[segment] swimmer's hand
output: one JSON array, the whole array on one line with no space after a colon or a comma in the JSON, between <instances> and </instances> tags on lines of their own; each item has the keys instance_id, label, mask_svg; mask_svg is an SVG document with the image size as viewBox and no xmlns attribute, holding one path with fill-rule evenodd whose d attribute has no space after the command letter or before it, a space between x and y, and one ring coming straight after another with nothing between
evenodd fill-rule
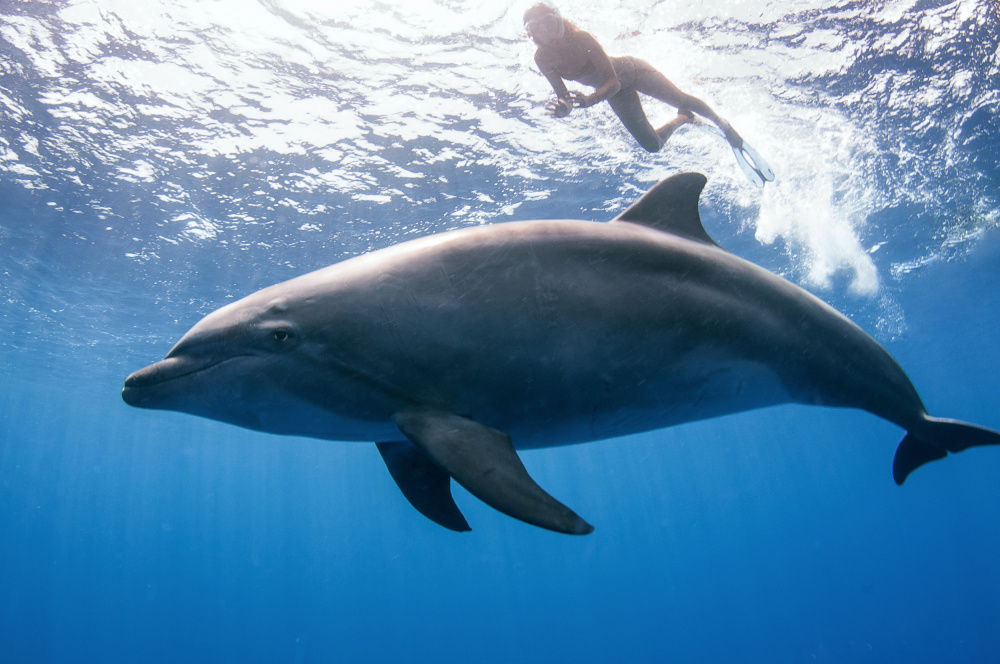
<instances>
[{"instance_id":1,"label":"swimmer's hand","mask_svg":"<svg viewBox=\"0 0 1000 664\"><path fill-rule=\"evenodd\" d=\"M549 102L544 106L547 112L554 117L559 118L565 117L569 115L573 107L573 104L570 98L559 98Z\"/></svg>"},{"instance_id":2,"label":"swimmer's hand","mask_svg":"<svg viewBox=\"0 0 1000 664\"><path fill-rule=\"evenodd\" d=\"M594 105L595 101L592 95L588 95L577 91L570 91L569 93L571 102L575 108L586 108Z\"/></svg>"}]
</instances>

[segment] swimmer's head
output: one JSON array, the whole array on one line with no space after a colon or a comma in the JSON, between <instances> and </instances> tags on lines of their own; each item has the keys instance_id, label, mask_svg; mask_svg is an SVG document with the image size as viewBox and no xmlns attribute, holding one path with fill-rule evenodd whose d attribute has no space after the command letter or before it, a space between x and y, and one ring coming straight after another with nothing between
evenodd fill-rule
<instances>
[{"instance_id":1,"label":"swimmer's head","mask_svg":"<svg viewBox=\"0 0 1000 664\"><path fill-rule=\"evenodd\" d=\"M556 8L544 3L538 3L529 8L524 15L524 26L527 33L537 44L547 43L562 38L565 34L565 22Z\"/></svg>"}]
</instances>

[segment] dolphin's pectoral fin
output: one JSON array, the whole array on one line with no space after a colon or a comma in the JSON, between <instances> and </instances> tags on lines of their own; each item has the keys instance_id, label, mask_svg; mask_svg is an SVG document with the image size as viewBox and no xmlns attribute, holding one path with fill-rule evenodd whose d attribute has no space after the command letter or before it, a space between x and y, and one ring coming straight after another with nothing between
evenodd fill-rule
<instances>
[{"instance_id":1,"label":"dolphin's pectoral fin","mask_svg":"<svg viewBox=\"0 0 1000 664\"><path fill-rule=\"evenodd\" d=\"M925 415L919 427L919 433L908 432L898 446L893 464L893 474L896 484L901 485L912 471L928 462L943 458L950 452L957 453L972 447L994 445L1000 445L1000 433L991 429L955 420L931 417Z\"/></svg>"},{"instance_id":2,"label":"dolphin's pectoral fin","mask_svg":"<svg viewBox=\"0 0 1000 664\"><path fill-rule=\"evenodd\" d=\"M450 487L450 476L418 447L409 442L377 442L377 447L398 487L412 506L425 516L440 525L457 532L466 532L472 530L453 499Z\"/></svg>"},{"instance_id":3,"label":"dolphin's pectoral fin","mask_svg":"<svg viewBox=\"0 0 1000 664\"><path fill-rule=\"evenodd\" d=\"M667 178L652 187L634 203L612 221L617 222L629 222L646 226L698 242L718 246L705 230L701 222L698 207L700 194L708 179L700 173L680 173Z\"/></svg>"},{"instance_id":4,"label":"dolphin's pectoral fin","mask_svg":"<svg viewBox=\"0 0 1000 664\"><path fill-rule=\"evenodd\" d=\"M469 419L452 414L429 411L406 411L395 415L394 419L401 432L471 493L495 509L528 523L559 532L570 534L586 534L594 529L567 507L558 502L543 490L531 479L506 434Z\"/></svg>"}]
</instances>

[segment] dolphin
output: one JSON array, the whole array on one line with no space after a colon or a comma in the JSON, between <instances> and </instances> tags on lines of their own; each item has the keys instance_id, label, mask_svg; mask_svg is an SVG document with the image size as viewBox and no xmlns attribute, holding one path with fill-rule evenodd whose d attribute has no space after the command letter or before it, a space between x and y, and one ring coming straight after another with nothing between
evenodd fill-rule
<instances>
[{"instance_id":1,"label":"dolphin","mask_svg":"<svg viewBox=\"0 0 1000 664\"><path fill-rule=\"evenodd\" d=\"M264 289L208 314L184 335L163 360L129 375L121 396L132 406L180 411L268 433L375 443L402 493L417 510L447 529L470 530L451 493L452 479L493 508L531 524L562 533L586 534L594 528L532 481L515 450L600 440L783 403L797 403L863 409L906 430L893 461L893 476L898 485L920 465L973 446L1000 444L1000 433L974 425L930 417L908 377L890 355L862 329L816 297L772 273L723 250L705 233L697 207L706 177L685 172L661 181L611 222L540 220L501 223L435 234L356 257Z\"/></svg>"}]
</instances>

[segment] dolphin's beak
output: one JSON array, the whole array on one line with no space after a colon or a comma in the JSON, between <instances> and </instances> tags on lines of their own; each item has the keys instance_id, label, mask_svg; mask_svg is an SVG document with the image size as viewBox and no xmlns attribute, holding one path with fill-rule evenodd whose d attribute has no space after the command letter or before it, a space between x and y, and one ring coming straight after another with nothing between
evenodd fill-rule
<instances>
[{"instance_id":1,"label":"dolphin's beak","mask_svg":"<svg viewBox=\"0 0 1000 664\"><path fill-rule=\"evenodd\" d=\"M219 363L219 360L210 358L194 358L186 356L178 356L167 358L137 371L128 376L125 381L122 392L122 398L127 404L138 407L157 407L148 403L155 398L157 390L150 389L172 380L198 372Z\"/></svg>"},{"instance_id":2,"label":"dolphin's beak","mask_svg":"<svg viewBox=\"0 0 1000 664\"><path fill-rule=\"evenodd\" d=\"M149 390L145 389L168 380L177 375L176 367L177 363L176 359L166 359L134 372L126 378L122 391L122 398L129 405L140 407L151 397Z\"/></svg>"}]
</instances>

